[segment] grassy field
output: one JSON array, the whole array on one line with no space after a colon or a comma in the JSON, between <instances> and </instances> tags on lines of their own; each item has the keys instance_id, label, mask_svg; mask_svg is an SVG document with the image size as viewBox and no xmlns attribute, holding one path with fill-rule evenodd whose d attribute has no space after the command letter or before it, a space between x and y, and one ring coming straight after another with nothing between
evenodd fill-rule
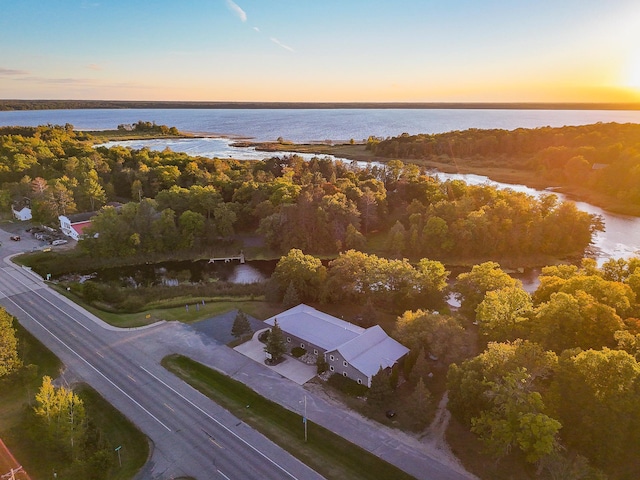
<instances>
[{"instance_id":1,"label":"grassy field","mask_svg":"<svg viewBox=\"0 0 640 480\"><path fill-rule=\"evenodd\" d=\"M173 298L151 304L143 311L128 314L109 312L87 304L79 297L52 283L51 287L91 313L111 325L123 328L139 327L163 320L170 321L180 321L186 323L192 323L225 313L231 310L240 309L252 317L263 320L282 311L280 306L270 304L260 299L255 299L239 297L183 298ZM188 312L185 305L189 305ZM204 299L205 304L201 305Z\"/></svg>"},{"instance_id":2,"label":"grassy field","mask_svg":"<svg viewBox=\"0 0 640 480\"><path fill-rule=\"evenodd\" d=\"M122 414L90 387L84 385L77 391L84 402L91 419L99 428L103 438L114 450L114 456L116 455L115 450L120 445L120 459L122 463L122 468L117 461L110 471L109 480L127 480L132 478L145 464L149 455L149 444L146 436L125 418Z\"/></svg>"},{"instance_id":3,"label":"grassy field","mask_svg":"<svg viewBox=\"0 0 640 480\"><path fill-rule=\"evenodd\" d=\"M164 366L240 419L267 437L328 479L369 479L373 480L388 479L400 480L413 478L401 470L313 422L308 422L308 442L304 443L304 430L301 416L261 396L241 383L185 357L175 355L166 358L163 362Z\"/></svg>"},{"instance_id":4,"label":"grassy field","mask_svg":"<svg viewBox=\"0 0 640 480\"><path fill-rule=\"evenodd\" d=\"M35 448L21 427L26 409L31 408L34 403L34 396L40 387L44 374L54 378L58 376L62 367L61 362L41 343L18 324L14 325L18 333L20 355L25 365L34 365L34 367L0 381L0 435L16 458L24 467L33 479L49 478L55 467L55 461ZM106 401L90 388L83 386L79 391L84 400L88 416L101 431L104 438L115 446L124 445L121 452L122 468L116 465L109 474L108 478L114 480L130 479L145 464L149 450L147 438Z\"/></svg>"}]
</instances>

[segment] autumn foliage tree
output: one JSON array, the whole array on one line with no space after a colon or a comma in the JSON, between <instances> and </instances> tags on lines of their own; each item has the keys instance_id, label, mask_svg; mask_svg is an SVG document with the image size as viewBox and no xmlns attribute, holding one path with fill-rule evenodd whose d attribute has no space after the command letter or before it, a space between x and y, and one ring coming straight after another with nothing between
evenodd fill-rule
<instances>
[{"instance_id":1,"label":"autumn foliage tree","mask_svg":"<svg viewBox=\"0 0 640 480\"><path fill-rule=\"evenodd\" d=\"M13 324L14 317L9 314L4 308L0 308L0 378L10 374L18 370L22 364L18 354L18 342Z\"/></svg>"}]
</instances>

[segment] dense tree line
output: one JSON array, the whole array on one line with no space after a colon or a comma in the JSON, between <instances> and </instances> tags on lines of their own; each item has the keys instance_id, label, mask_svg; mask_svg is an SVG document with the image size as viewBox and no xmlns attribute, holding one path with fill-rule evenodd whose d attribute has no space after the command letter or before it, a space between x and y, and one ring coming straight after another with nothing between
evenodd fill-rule
<instances>
[{"instance_id":1,"label":"dense tree line","mask_svg":"<svg viewBox=\"0 0 640 480\"><path fill-rule=\"evenodd\" d=\"M408 308L439 308L443 306L449 273L441 262L424 258L414 265L405 260L391 260L353 250L349 250L340 254L325 267L320 260L297 249L291 249L287 255L281 257L272 276L276 289L275 299L282 300L289 289L294 289L299 302L338 302L363 305L374 305L383 309L400 313Z\"/></svg>"},{"instance_id":2,"label":"dense tree line","mask_svg":"<svg viewBox=\"0 0 640 480\"><path fill-rule=\"evenodd\" d=\"M493 263L478 265L470 272L459 276L454 288L462 302L462 312L477 323L484 350L479 356L451 365L448 376L450 410L477 435L498 459L517 450L528 462L535 462L550 475L580 464L585 478L601 478L586 475L585 458L593 466L604 470L616 478L627 478L638 474L640 435L640 304L640 258L626 260L609 260L599 268L593 260L584 260L581 266L563 265L543 268L539 287L531 296Z\"/></svg>"},{"instance_id":3,"label":"dense tree line","mask_svg":"<svg viewBox=\"0 0 640 480\"><path fill-rule=\"evenodd\" d=\"M144 149L92 147L90 142L70 125L23 129L10 126L0 138L0 181L3 186L5 207L9 198L31 198L34 220L55 224L58 215L97 210L112 200L127 204L121 210L104 210L97 218L90 233L92 246L103 255L126 255L205 247L239 232L259 232L269 247L282 253L296 247L312 253L336 254L349 249L364 250L371 235L383 236L383 253L400 258L447 258L464 256L487 257L542 254L558 256L581 252L590 242L592 233L601 226L598 219L577 210L572 203L558 203L554 195L536 199L510 191L500 191L488 186L470 186L458 181L441 182L425 174L417 166L396 161L363 167L316 157L308 162L295 155L255 161L195 157L170 151L156 152ZM150 129L163 128L149 122L138 122L135 128Z\"/></svg>"},{"instance_id":4,"label":"dense tree line","mask_svg":"<svg viewBox=\"0 0 640 480\"><path fill-rule=\"evenodd\" d=\"M531 129L520 128L512 131L494 129L490 130L473 129L436 134L403 135L382 140L371 137L366 146L378 156L391 158L452 160L457 158L480 159L493 164L498 161L509 167L534 172L553 184L585 186L631 205L640 206L640 124L598 124L583 126L568 126L557 128L546 127Z\"/></svg>"}]
</instances>

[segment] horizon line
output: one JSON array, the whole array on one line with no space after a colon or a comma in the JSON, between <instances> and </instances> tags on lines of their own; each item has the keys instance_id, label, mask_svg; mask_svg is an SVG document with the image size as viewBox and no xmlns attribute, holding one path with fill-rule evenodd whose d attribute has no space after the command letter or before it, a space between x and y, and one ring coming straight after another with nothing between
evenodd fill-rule
<instances>
[{"instance_id":1,"label":"horizon line","mask_svg":"<svg viewBox=\"0 0 640 480\"><path fill-rule=\"evenodd\" d=\"M55 99L0 99L0 111L21 110L56 109L90 109L142 108L157 109L165 108L184 109L237 109L241 108L256 109L395 109L486 109L577 110L640 110L640 102L410 102L388 101L378 102L372 101L336 102L280 101L219 101L165 100L127 100Z\"/></svg>"}]
</instances>

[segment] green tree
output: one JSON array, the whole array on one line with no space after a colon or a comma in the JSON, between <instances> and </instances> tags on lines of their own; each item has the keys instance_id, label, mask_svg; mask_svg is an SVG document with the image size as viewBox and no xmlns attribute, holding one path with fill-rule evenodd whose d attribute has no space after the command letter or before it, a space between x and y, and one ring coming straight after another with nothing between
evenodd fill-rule
<instances>
[{"instance_id":1,"label":"green tree","mask_svg":"<svg viewBox=\"0 0 640 480\"><path fill-rule=\"evenodd\" d=\"M434 308L442 306L444 302L444 293L448 286L448 277L450 272L446 270L444 265L441 262L422 258L416 266L416 286L418 290L417 301L422 308L427 307Z\"/></svg>"},{"instance_id":2,"label":"green tree","mask_svg":"<svg viewBox=\"0 0 640 480\"><path fill-rule=\"evenodd\" d=\"M464 329L456 319L450 316L431 313L421 310L406 312L396 320L396 325L393 335L399 342L416 351L423 349L445 363L449 363L462 357L466 349L465 334Z\"/></svg>"},{"instance_id":3,"label":"green tree","mask_svg":"<svg viewBox=\"0 0 640 480\"><path fill-rule=\"evenodd\" d=\"M392 390L387 372L380 368L378 372L371 378L371 385L367 397L367 403L376 408L383 408L391 398L393 392Z\"/></svg>"},{"instance_id":4,"label":"green tree","mask_svg":"<svg viewBox=\"0 0 640 480\"><path fill-rule=\"evenodd\" d=\"M600 350L590 350L579 352L566 352L561 357L556 378L559 397L559 411L561 420L564 426L563 436L568 445L587 457L597 466L608 469L619 464L624 465L634 461L637 466L637 447L640 442L640 366L634 357L623 351L604 348Z\"/></svg>"},{"instance_id":5,"label":"green tree","mask_svg":"<svg viewBox=\"0 0 640 480\"><path fill-rule=\"evenodd\" d=\"M278 283L281 292L285 292L288 288L292 284L302 302L316 300L321 297L321 293L327 274L326 269L319 259L310 255L305 255L300 249L291 249L287 255L281 257L271 277Z\"/></svg>"},{"instance_id":6,"label":"green tree","mask_svg":"<svg viewBox=\"0 0 640 480\"><path fill-rule=\"evenodd\" d=\"M424 349L422 348L418 353L417 358L411 369L411 371L408 379L413 383L417 384L421 380L428 378L429 374L432 370L432 367L428 360Z\"/></svg>"},{"instance_id":7,"label":"green tree","mask_svg":"<svg viewBox=\"0 0 640 480\"><path fill-rule=\"evenodd\" d=\"M18 341L16 335L16 331L13 327L13 323L14 317L7 313L5 309L0 307L0 378L13 373L21 367L22 363L18 355Z\"/></svg>"},{"instance_id":8,"label":"green tree","mask_svg":"<svg viewBox=\"0 0 640 480\"><path fill-rule=\"evenodd\" d=\"M487 383L489 389L485 393L489 398L491 407L481 412L479 416L472 419L472 431L478 435L490 452L498 458L505 456L510 450L512 446L518 447L525 455L527 461L533 463L550 454L558 448L557 435L561 427L561 423L544 413L545 407L540 394L529 389L531 379L525 369L520 368L509 373L497 381Z\"/></svg>"},{"instance_id":9,"label":"green tree","mask_svg":"<svg viewBox=\"0 0 640 480\"><path fill-rule=\"evenodd\" d=\"M264 348L265 352L271 355L271 359L275 362L279 361L281 357L285 354L287 349L283 333L276 319L275 320L274 325L270 330L268 337L267 342Z\"/></svg>"},{"instance_id":10,"label":"green tree","mask_svg":"<svg viewBox=\"0 0 640 480\"><path fill-rule=\"evenodd\" d=\"M481 335L488 341L495 341L499 342L513 340L524 337L526 323L533 310L533 305L530 295L520 286L513 286L487 292L483 300L476 309L476 317Z\"/></svg>"},{"instance_id":11,"label":"green tree","mask_svg":"<svg viewBox=\"0 0 640 480\"><path fill-rule=\"evenodd\" d=\"M293 282L290 282L284 295L282 303L285 308L291 308L301 303L297 290Z\"/></svg>"},{"instance_id":12,"label":"green tree","mask_svg":"<svg viewBox=\"0 0 640 480\"><path fill-rule=\"evenodd\" d=\"M411 413L412 422L417 429L422 429L427 425L431 415L432 407L432 397L422 378L420 378L417 383L412 393L407 400L407 411Z\"/></svg>"},{"instance_id":13,"label":"green tree","mask_svg":"<svg viewBox=\"0 0 640 480\"><path fill-rule=\"evenodd\" d=\"M490 388L489 382L498 383L503 378L519 369L523 369L527 372L528 391L537 391L541 393L543 398L552 397L549 387L549 380L557 369L558 359L554 352L546 351L539 345L535 343L519 339L513 342L499 343L490 342L483 353L458 365L453 363L449 369L447 376L447 384L449 392L449 409L457 419L470 426L471 419L492 408L487 392Z\"/></svg>"},{"instance_id":14,"label":"green tree","mask_svg":"<svg viewBox=\"0 0 640 480\"><path fill-rule=\"evenodd\" d=\"M474 318L478 305L484 300L485 294L489 291L497 290L502 288L520 286L521 282L517 281L504 272L496 262L486 262L479 265L475 265L470 272L459 274L453 289L457 298L461 302L460 312L470 318Z\"/></svg>"},{"instance_id":15,"label":"green tree","mask_svg":"<svg viewBox=\"0 0 640 480\"><path fill-rule=\"evenodd\" d=\"M386 247L386 251L392 256L400 256L405 251L407 239L407 233L405 228L401 222L397 221L394 225L389 231L387 236Z\"/></svg>"},{"instance_id":16,"label":"green tree","mask_svg":"<svg viewBox=\"0 0 640 480\"><path fill-rule=\"evenodd\" d=\"M231 333L235 338L240 338L253 332L249 321L246 315L242 310L238 310L232 326Z\"/></svg>"},{"instance_id":17,"label":"green tree","mask_svg":"<svg viewBox=\"0 0 640 480\"><path fill-rule=\"evenodd\" d=\"M188 210L180 214L179 221L181 239L181 243L185 248L190 248L194 247L204 230L205 223L205 219L203 215L199 213Z\"/></svg>"},{"instance_id":18,"label":"green tree","mask_svg":"<svg viewBox=\"0 0 640 480\"><path fill-rule=\"evenodd\" d=\"M543 303L535 310L535 314L531 324L531 337L547 349L560 353L564 350L577 347L585 349L594 348L598 349L604 346L612 347L616 345L614 336L615 332L624 328L624 324L613 308L599 303L590 295L582 291L578 291L573 295L561 292L552 294L549 302Z\"/></svg>"},{"instance_id":19,"label":"green tree","mask_svg":"<svg viewBox=\"0 0 640 480\"><path fill-rule=\"evenodd\" d=\"M366 239L363 234L359 232L353 224L349 224L347 227L345 237L345 247L348 249L362 250L366 244Z\"/></svg>"}]
</instances>

